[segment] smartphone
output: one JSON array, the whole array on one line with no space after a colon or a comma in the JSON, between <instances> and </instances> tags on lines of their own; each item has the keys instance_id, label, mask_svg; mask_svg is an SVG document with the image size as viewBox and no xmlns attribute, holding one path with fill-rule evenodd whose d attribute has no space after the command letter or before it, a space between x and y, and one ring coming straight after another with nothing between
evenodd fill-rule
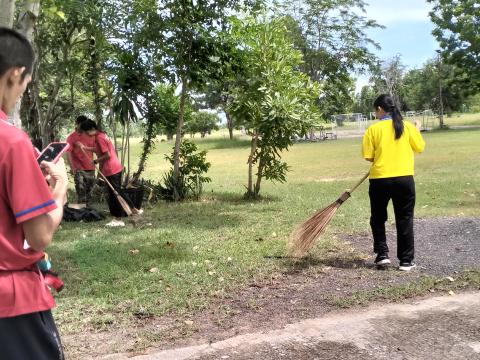
<instances>
[{"instance_id":1,"label":"smartphone","mask_svg":"<svg viewBox=\"0 0 480 360\"><path fill-rule=\"evenodd\" d=\"M54 142L52 143L51 143L39 154L37 158L37 162L40 164L44 161L56 163L69 147L69 144L65 142Z\"/></svg>"}]
</instances>

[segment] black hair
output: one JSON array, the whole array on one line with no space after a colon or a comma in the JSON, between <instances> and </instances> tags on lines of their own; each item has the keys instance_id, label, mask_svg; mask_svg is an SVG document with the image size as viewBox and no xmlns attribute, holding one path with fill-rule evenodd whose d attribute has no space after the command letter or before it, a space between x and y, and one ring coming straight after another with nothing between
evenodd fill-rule
<instances>
[{"instance_id":1,"label":"black hair","mask_svg":"<svg viewBox=\"0 0 480 360\"><path fill-rule=\"evenodd\" d=\"M21 77L22 81L27 75L32 74L34 61L35 57L33 49L29 41L22 35L14 30L0 26L0 77L4 76L11 68L20 68L24 67L25 69Z\"/></svg>"},{"instance_id":2,"label":"black hair","mask_svg":"<svg viewBox=\"0 0 480 360\"><path fill-rule=\"evenodd\" d=\"M99 130L97 125L94 121L90 119L86 119L86 120L80 123L80 129L85 132L88 131L93 130L91 129Z\"/></svg>"},{"instance_id":3,"label":"black hair","mask_svg":"<svg viewBox=\"0 0 480 360\"><path fill-rule=\"evenodd\" d=\"M397 107L394 103L390 95L382 94L375 100L374 105L375 110L380 106L385 112L390 114L392 118L393 125L395 132L395 139L399 139L402 135L404 131L403 117Z\"/></svg>"},{"instance_id":4,"label":"black hair","mask_svg":"<svg viewBox=\"0 0 480 360\"><path fill-rule=\"evenodd\" d=\"M79 115L75 120L75 124L78 125L88 120L90 120L84 115Z\"/></svg>"}]
</instances>

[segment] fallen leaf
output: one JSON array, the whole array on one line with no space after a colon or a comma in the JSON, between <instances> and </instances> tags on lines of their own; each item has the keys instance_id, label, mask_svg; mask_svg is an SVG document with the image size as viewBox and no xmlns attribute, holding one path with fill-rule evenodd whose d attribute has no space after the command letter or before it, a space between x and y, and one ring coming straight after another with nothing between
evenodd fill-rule
<instances>
[{"instance_id":1,"label":"fallen leaf","mask_svg":"<svg viewBox=\"0 0 480 360\"><path fill-rule=\"evenodd\" d=\"M158 272L158 268L156 267L152 268L148 271L151 273L155 273Z\"/></svg>"},{"instance_id":2,"label":"fallen leaf","mask_svg":"<svg viewBox=\"0 0 480 360\"><path fill-rule=\"evenodd\" d=\"M195 323L193 321L189 320L185 320L184 323L189 326L191 326Z\"/></svg>"},{"instance_id":3,"label":"fallen leaf","mask_svg":"<svg viewBox=\"0 0 480 360\"><path fill-rule=\"evenodd\" d=\"M447 293L452 296L457 295L451 290Z\"/></svg>"}]
</instances>

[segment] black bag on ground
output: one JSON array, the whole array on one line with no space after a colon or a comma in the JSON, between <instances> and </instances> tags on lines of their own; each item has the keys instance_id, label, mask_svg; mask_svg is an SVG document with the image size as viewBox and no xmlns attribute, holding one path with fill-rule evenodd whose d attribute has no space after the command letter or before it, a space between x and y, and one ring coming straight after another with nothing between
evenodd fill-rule
<instances>
[{"instance_id":1,"label":"black bag on ground","mask_svg":"<svg viewBox=\"0 0 480 360\"><path fill-rule=\"evenodd\" d=\"M105 217L95 209L86 207L85 208L77 209L69 207L67 203L64 207L63 221L70 222L77 222L81 221L88 222L99 221L104 220Z\"/></svg>"}]
</instances>

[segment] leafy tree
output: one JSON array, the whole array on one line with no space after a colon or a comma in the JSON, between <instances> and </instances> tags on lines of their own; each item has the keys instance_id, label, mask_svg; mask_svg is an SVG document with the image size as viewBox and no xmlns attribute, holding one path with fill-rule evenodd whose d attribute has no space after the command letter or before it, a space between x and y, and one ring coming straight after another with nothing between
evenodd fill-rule
<instances>
[{"instance_id":1,"label":"leafy tree","mask_svg":"<svg viewBox=\"0 0 480 360\"><path fill-rule=\"evenodd\" d=\"M373 111L373 104L375 100L378 95L378 91L375 91L374 87L366 85L367 86L363 86L360 92L356 97L355 102L353 109L353 112L357 113L361 113L367 115Z\"/></svg>"},{"instance_id":2,"label":"leafy tree","mask_svg":"<svg viewBox=\"0 0 480 360\"><path fill-rule=\"evenodd\" d=\"M219 129L218 124L220 120L218 114L210 112L204 111L200 111L192 113L191 120L186 122L186 131L192 135L192 136L196 133L200 133L202 138L211 133L211 131Z\"/></svg>"},{"instance_id":3,"label":"leafy tree","mask_svg":"<svg viewBox=\"0 0 480 360\"><path fill-rule=\"evenodd\" d=\"M440 96L442 97L443 105L447 114L451 115L452 111L460 111L468 96L469 90L465 91L455 79L457 73L455 65L443 64L438 58L427 61L422 68L408 71L405 75L403 80L404 88L404 99L406 106L409 110L414 110L433 109L440 114ZM442 85L442 90L440 95L440 82Z\"/></svg>"},{"instance_id":4,"label":"leafy tree","mask_svg":"<svg viewBox=\"0 0 480 360\"><path fill-rule=\"evenodd\" d=\"M406 66L401 61L400 55L397 55L392 58L387 60L379 61L373 69L371 79L378 93L386 93L390 95L398 108L402 110L403 106L402 98L404 87L403 80L406 70Z\"/></svg>"},{"instance_id":5,"label":"leafy tree","mask_svg":"<svg viewBox=\"0 0 480 360\"><path fill-rule=\"evenodd\" d=\"M181 86L180 109L176 135L173 176L179 180L180 174L180 148L184 123L185 107L189 90L204 85L208 80L218 76L217 70L222 69L219 62L222 57L222 37L218 35L229 26L229 17L231 10L239 7L243 3L238 0L212 0L193 2L189 0L169 0L161 2L159 11L162 30L162 48L165 54L164 61L167 70L177 79Z\"/></svg>"},{"instance_id":6,"label":"leafy tree","mask_svg":"<svg viewBox=\"0 0 480 360\"><path fill-rule=\"evenodd\" d=\"M275 18L271 20L262 19L257 17L236 21L232 34L239 42L238 47L245 50L246 72L244 80L238 83L232 91L232 100L230 108L236 119L245 126L252 138L250 155L248 161L248 182L246 198L258 197L262 179L285 182L288 169L287 163L281 161L281 152L288 149L292 144L291 137L297 133L304 133L312 123L319 120L320 115L315 103L319 96L319 86L310 80L308 76L297 70L302 63L302 53L295 49L288 35L285 20L281 18ZM257 168L255 185L253 177L254 167Z\"/></svg>"},{"instance_id":7,"label":"leafy tree","mask_svg":"<svg viewBox=\"0 0 480 360\"><path fill-rule=\"evenodd\" d=\"M442 54L445 62L456 66L455 71L455 75L452 80L462 86L470 94L474 94L480 91L480 29L478 25L480 22L480 7L477 0L427 0L433 4L433 9L430 14L431 19L436 26L433 33L439 42L442 49Z\"/></svg>"},{"instance_id":8,"label":"leafy tree","mask_svg":"<svg viewBox=\"0 0 480 360\"><path fill-rule=\"evenodd\" d=\"M333 114L346 111L345 106L352 103L353 83L350 74L354 72L362 72L374 66L376 57L369 49L370 47L379 48L377 44L366 35L367 30L383 27L365 16L367 4L364 0L305 0L301 1L285 1L286 12L290 15L287 19L287 24L296 48L303 52L304 62L299 66L303 72L309 75L312 80L321 82L324 86L324 92L318 102L324 118Z\"/></svg>"},{"instance_id":9,"label":"leafy tree","mask_svg":"<svg viewBox=\"0 0 480 360\"><path fill-rule=\"evenodd\" d=\"M226 117L226 126L229 132L230 139L233 140L233 131L236 126L236 123L232 113L229 110L229 105L232 100L230 93L235 84L243 79L245 72L245 62L243 58L245 54L235 46L228 32L221 33L224 41L222 41L223 49L220 54L223 58L219 62L218 77L209 80L206 86L200 89L205 95L199 99L199 107L205 109L218 109L224 112Z\"/></svg>"},{"instance_id":10,"label":"leafy tree","mask_svg":"<svg viewBox=\"0 0 480 360\"><path fill-rule=\"evenodd\" d=\"M172 140L176 130L179 115L180 99L178 95L175 95L175 90L174 86L166 84L158 84L148 98L149 103L147 107L147 112L145 117L143 143L143 148L139 163L138 168L133 177L135 181L138 180L145 167L147 159L154 147L156 138L159 134L163 134L167 136L167 140ZM188 125L191 121L193 111L189 101L186 106L184 117Z\"/></svg>"}]
</instances>

